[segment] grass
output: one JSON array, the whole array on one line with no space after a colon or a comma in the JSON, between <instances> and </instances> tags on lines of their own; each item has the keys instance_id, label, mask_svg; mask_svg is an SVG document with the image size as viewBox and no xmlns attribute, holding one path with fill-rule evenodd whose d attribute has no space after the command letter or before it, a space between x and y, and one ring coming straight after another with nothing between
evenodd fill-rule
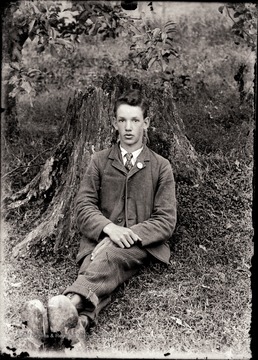
<instances>
[{"instance_id":1,"label":"grass","mask_svg":"<svg viewBox=\"0 0 258 360\"><path fill-rule=\"evenodd\" d=\"M251 214L252 201L253 141L252 102L246 100L241 104L234 76L241 62L247 63L246 88L250 88L253 76L253 58L243 44L239 49L233 42L228 23L221 19L214 6L212 11L205 2L205 6L197 6L187 15L177 13L178 29L177 42L181 47L181 59L173 64L175 74L174 85L177 109L185 124L187 136L197 151L206 170L204 182L194 187L182 182L177 182L178 222L171 246L172 252L170 265L155 264L150 268L144 268L137 277L133 278L115 292L112 303L103 311L89 337L89 344L86 356L97 355L107 357L116 356L127 357L136 353L151 357L158 356L195 358L202 355L212 358L250 358L251 291L249 270L253 251L252 238L253 234ZM13 192L23 187L37 174L58 138L58 131L64 118L67 100L75 88L83 89L87 84L98 80L111 64L111 71L119 70L125 74L147 78L148 74L122 65L122 60L127 56L128 47L124 40L119 40L119 46L111 41L101 43L92 43L78 49L75 55L64 54L62 61L54 60L47 56L38 59L31 57L29 46L23 57L29 64L45 66L47 70L54 69L55 77L50 79L49 93L40 93L33 101L32 109L26 96L20 98L18 107L21 132L20 139L5 160L4 192ZM10 212L3 223L6 229L3 235L5 264L2 270L4 286L3 302L5 306L4 332L6 336L3 349L7 353L13 353L5 347L15 347L18 353L26 350L26 331L21 323L20 314L23 303L28 299L39 298L45 304L49 298L61 292L76 278L77 268L74 260L78 244L73 244L56 254L52 253L52 243L41 244L41 251L35 256L27 258L12 258L12 248L25 237L40 209L33 208L25 212L21 209ZM178 79L180 74L188 74L191 78L186 87L182 87ZM159 73L153 70L152 77L159 79ZM103 58L107 62L103 68Z\"/></svg>"},{"instance_id":2,"label":"grass","mask_svg":"<svg viewBox=\"0 0 258 360\"><path fill-rule=\"evenodd\" d=\"M113 302L103 311L98 324L93 330L89 338L88 354L109 354L111 350L119 354L123 353L132 354L136 351L147 351L161 354L165 353L198 354L202 353L211 355L232 353L232 356L248 357L251 296L249 267L252 253L251 198L251 164L241 163L237 165L226 161L226 156L204 155L207 168L205 181L198 187L193 188L181 183L177 184L177 195L179 206L179 215L178 224L174 237L173 249L170 265L155 264L152 268L143 269L139 275L131 280L116 292ZM47 299L63 291L76 277L77 268L71 251L55 256L50 254L46 257L11 259L11 248L20 241L26 232L26 227L19 227L14 224L6 245L6 259L10 259L6 265L5 291L7 299L6 318L6 328L9 339L8 344L24 350L24 330L19 319L23 302L33 298L39 298L46 304Z\"/></svg>"}]
</instances>

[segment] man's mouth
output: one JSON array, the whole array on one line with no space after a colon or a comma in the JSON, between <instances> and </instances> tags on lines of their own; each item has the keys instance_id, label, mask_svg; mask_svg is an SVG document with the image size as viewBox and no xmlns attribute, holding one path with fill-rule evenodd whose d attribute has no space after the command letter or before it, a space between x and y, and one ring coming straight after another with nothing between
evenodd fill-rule
<instances>
[{"instance_id":1,"label":"man's mouth","mask_svg":"<svg viewBox=\"0 0 258 360\"><path fill-rule=\"evenodd\" d=\"M126 134L123 136L127 139L130 139L134 136L131 134Z\"/></svg>"}]
</instances>

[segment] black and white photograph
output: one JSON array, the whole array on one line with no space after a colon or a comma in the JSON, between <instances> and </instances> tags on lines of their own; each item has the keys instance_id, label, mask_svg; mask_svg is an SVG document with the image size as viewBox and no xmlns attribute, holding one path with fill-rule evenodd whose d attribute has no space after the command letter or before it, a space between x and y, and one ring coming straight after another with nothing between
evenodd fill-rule
<instances>
[{"instance_id":1,"label":"black and white photograph","mask_svg":"<svg viewBox=\"0 0 258 360\"><path fill-rule=\"evenodd\" d=\"M0 354L5 357L39 358L168 359L254 359L253 284L252 267L254 263L254 212L255 126L257 59L257 2L220 2L36 0L19 0L1 2L2 57L1 80L1 184Z\"/></svg>"}]
</instances>

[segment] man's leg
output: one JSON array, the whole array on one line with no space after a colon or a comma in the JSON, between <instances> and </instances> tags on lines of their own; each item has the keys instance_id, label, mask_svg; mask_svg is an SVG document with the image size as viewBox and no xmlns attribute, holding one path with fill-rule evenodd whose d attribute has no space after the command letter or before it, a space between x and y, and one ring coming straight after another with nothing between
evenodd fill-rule
<instances>
[{"instance_id":1,"label":"man's leg","mask_svg":"<svg viewBox=\"0 0 258 360\"><path fill-rule=\"evenodd\" d=\"M64 291L63 295L56 296L50 299L48 303L48 310L50 331L61 335L61 339L72 340L73 344L77 342L82 344L84 347L87 346L85 336L85 330L90 326L90 322L95 322L99 311L109 302L111 293L120 285L133 276L139 271L140 267L148 262L150 256L146 250L135 245L129 248L121 248L110 242L105 247L101 248L92 261L90 255L85 258L79 270L78 276L75 282ZM77 326L71 326L77 322ZM74 294L70 299L70 294Z\"/></svg>"},{"instance_id":2,"label":"man's leg","mask_svg":"<svg viewBox=\"0 0 258 360\"><path fill-rule=\"evenodd\" d=\"M146 250L135 245L129 248L125 248L123 249L111 243L98 253L92 261L90 255L86 256L80 268L78 277L75 282L64 291L64 294L73 293L80 295L85 300L83 308L79 310L79 314L84 314L91 318L94 322L100 310L109 303L111 294L117 287L136 274L142 265L146 264L149 258L149 254Z\"/></svg>"},{"instance_id":3,"label":"man's leg","mask_svg":"<svg viewBox=\"0 0 258 360\"><path fill-rule=\"evenodd\" d=\"M91 260L91 255L85 257L80 268L77 280L69 287L65 290L64 294L74 293L82 300L81 304L69 300L68 296L60 295L54 297L49 300L48 307L48 316L50 333L54 332L60 333L61 336L70 338L69 333L71 331L72 338L75 337L75 341L79 340L85 345L83 326L84 326L82 319L87 320L89 317L94 322L100 310L109 303L111 293L121 284L137 273L142 265L146 264L149 259L149 255L147 251L135 245L128 249L122 249L116 246L112 243L99 252L93 260ZM73 327L77 323L75 332L72 331ZM30 312L26 319L34 315ZM80 320L78 317L79 312Z\"/></svg>"}]
</instances>

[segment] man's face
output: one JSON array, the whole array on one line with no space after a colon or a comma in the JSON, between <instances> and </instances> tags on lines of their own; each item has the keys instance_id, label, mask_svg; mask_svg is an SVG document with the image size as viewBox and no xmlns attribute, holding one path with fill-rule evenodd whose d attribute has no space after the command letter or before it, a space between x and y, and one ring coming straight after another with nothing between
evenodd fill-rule
<instances>
[{"instance_id":1,"label":"man's face","mask_svg":"<svg viewBox=\"0 0 258 360\"><path fill-rule=\"evenodd\" d=\"M113 125L117 131L118 129L121 146L126 150L132 152L142 147L142 141L144 130L148 128L149 124L149 119L147 118L144 119L143 112L140 106L133 106L126 104L121 104L117 110L117 115L113 122Z\"/></svg>"}]
</instances>

